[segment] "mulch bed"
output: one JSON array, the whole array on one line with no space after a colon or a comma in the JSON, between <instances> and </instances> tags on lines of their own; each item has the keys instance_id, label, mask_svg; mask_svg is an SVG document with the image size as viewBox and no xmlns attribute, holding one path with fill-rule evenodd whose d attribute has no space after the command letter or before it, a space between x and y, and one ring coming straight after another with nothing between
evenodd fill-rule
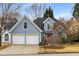
<instances>
[{"instance_id":1,"label":"mulch bed","mask_svg":"<svg viewBox=\"0 0 79 59\"><path fill-rule=\"evenodd\" d=\"M10 46L11 45L4 45L6 46L1 46L0 49L1 50Z\"/></svg>"},{"instance_id":2,"label":"mulch bed","mask_svg":"<svg viewBox=\"0 0 79 59\"><path fill-rule=\"evenodd\" d=\"M52 49L61 49L66 48L64 46L60 45L56 45L52 46L40 46L40 48Z\"/></svg>"}]
</instances>

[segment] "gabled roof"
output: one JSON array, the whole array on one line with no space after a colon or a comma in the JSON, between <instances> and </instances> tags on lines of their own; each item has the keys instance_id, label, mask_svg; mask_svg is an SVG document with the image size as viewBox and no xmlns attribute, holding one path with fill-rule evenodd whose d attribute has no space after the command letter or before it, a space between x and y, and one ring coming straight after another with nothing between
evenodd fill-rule
<instances>
[{"instance_id":1,"label":"gabled roof","mask_svg":"<svg viewBox=\"0 0 79 59\"><path fill-rule=\"evenodd\" d=\"M54 27L53 30L55 31L59 29L59 28L63 28L63 29L68 35L69 31L69 30L67 26L65 26L67 25L60 21L56 21L58 22L54 23Z\"/></svg>"},{"instance_id":2,"label":"gabled roof","mask_svg":"<svg viewBox=\"0 0 79 59\"><path fill-rule=\"evenodd\" d=\"M54 28L55 30L57 26L58 27L60 25L64 27L66 29L67 29L66 25L62 22L60 21L58 21L54 23Z\"/></svg>"},{"instance_id":3,"label":"gabled roof","mask_svg":"<svg viewBox=\"0 0 79 59\"><path fill-rule=\"evenodd\" d=\"M3 21L4 23L4 29L6 29L10 30L17 22L17 18L6 17L8 18L5 17Z\"/></svg>"},{"instance_id":4,"label":"gabled roof","mask_svg":"<svg viewBox=\"0 0 79 59\"><path fill-rule=\"evenodd\" d=\"M55 22L49 17L42 23L46 23L49 19L53 24Z\"/></svg>"},{"instance_id":5,"label":"gabled roof","mask_svg":"<svg viewBox=\"0 0 79 59\"><path fill-rule=\"evenodd\" d=\"M53 30L56 30L56 28L60 27L60 26L64 28L65 32L68 33L69 31L69 30L65 23L62 22L56 19L52 18L51 17L51 22L53 19L54 23L53 22L54 27ZM39 28L43 30L43 23L44 23L50 18L36 18L38 19L34 20L34 22Z\"/></svg>"},{"instance_id":6,"label":"gabled roof","mask_svg":"<svg viewBox=\"0 0 79 59\"><path fill-rule=\"evenodd\" d=\"M5 28L9 30L17 23L11 22L8 23L5 23Z\"/></svg>"},{"instance_id":7,"label":"gabled roof","mask_svg":"<svg viewBox=\"0 0 79 59\"><path fill-rule=\"evenodd\" d=\"M27 20L31 22L29 23L32 23L41 33L42 31L37 25L33 23L29 17L25 16L18 19L21 20L17 22L9 31L10 32L14 29L16 28L14 27L17 27L19 23L23 21L24 19L28 19Z\"/></svg>"},{"instance_id":8,"label":"gabled roof","mask_svg":"<svg viewBox=\"0 0 79 59\"><path fill-rule=\"evenodd\" d=\"M54 32L58 31L60 29L64 30L64 28L60 25L55 28L57 29L54 29Z\"/></svg>"},{"instance_id":9,"label":"gabled roof","mask_svg":"<svg viewBox=\"0 0 79 59\"><path fill-rule=\"evenodd\" d=\"M42 31L43 29L43 23L47 18L48 17L44 18L38 18L33 21ZM56 22L57 20L55 18L51 18L52 20Z\"/></svg>"}]
</instances>

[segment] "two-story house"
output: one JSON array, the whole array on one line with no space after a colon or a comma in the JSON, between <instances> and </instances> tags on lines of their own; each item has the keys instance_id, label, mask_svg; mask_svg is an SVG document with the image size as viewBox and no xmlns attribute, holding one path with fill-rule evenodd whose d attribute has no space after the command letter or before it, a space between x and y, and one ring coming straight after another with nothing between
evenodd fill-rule
<instances>
[{"instance_id":1,"label":"two-story house","mask_svg":"<svg viewBox=\"0 0 79 59\"><path fill-rule=\"evenodd\" d=\"M50 41L54 39L54 41L58 41L59 37L57 40L54 38L53 39L54 35L56 37L60 36L59 35L60 32L63 38L64 37L66 40L67 38L67 36L68 30L65 24L54 18L53 18L47 17L49 18L38 18L35 20L34 21L35 24L43 31L41 35L42 36L41 39L44 40L45 39L47 43L48 43L52 42Z\"/></svg>"}]
</instances>

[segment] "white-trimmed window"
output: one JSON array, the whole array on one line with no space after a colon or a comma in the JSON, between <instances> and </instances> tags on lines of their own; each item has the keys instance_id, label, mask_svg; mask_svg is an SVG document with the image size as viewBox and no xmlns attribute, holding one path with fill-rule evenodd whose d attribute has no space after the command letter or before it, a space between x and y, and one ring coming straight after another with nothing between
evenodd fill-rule
<instances>
[{"instance_id":1,"label":"white-trimmed window","mask_svg":"<svg viewBox=\"0 0 79 59\"><path fill-rule=\"evenodd\" d=\"M48 31L50 28L50 24L47 24Z\"/></svg>"},{"instance_id":2,"label":"white-trimmed window","mask_svg":"<svg viewBox=\"0 0 79 59\"><path fill-rule=\"evenodd\" d=\"M24 22L24 29L28 28L27 27L27 22Z\"/></svg>"}]
</instances>

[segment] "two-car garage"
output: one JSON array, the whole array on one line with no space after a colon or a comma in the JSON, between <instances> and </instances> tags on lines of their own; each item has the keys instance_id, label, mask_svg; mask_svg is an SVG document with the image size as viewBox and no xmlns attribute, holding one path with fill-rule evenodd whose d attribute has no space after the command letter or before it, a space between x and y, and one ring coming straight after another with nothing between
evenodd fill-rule
<instances>
[{"instance_id":1,"label":"two-car garage","mask_svg":"<svg viewBox=\"0 0 79 59\"><path fill-rule=\"evenodd\" d=\"M42 30L35 24L31 21L29 21L31 20L26 17L23 18L23 19L19 21L13 26L9 32L11 33L11 44L39 44L39 43L41 40L41 34Z\"/></svg>"},{"instance_id":2,"label":"two-car garage","mask_svg":"<svg viewBox=\"0 0 79 59\"><path fill-rule=\"evenodd\" d=\"M40 39L40 35L36 33L34 34L13 34L12 37L12 44L39 44Z\"/></svg>"}]
</instances>

